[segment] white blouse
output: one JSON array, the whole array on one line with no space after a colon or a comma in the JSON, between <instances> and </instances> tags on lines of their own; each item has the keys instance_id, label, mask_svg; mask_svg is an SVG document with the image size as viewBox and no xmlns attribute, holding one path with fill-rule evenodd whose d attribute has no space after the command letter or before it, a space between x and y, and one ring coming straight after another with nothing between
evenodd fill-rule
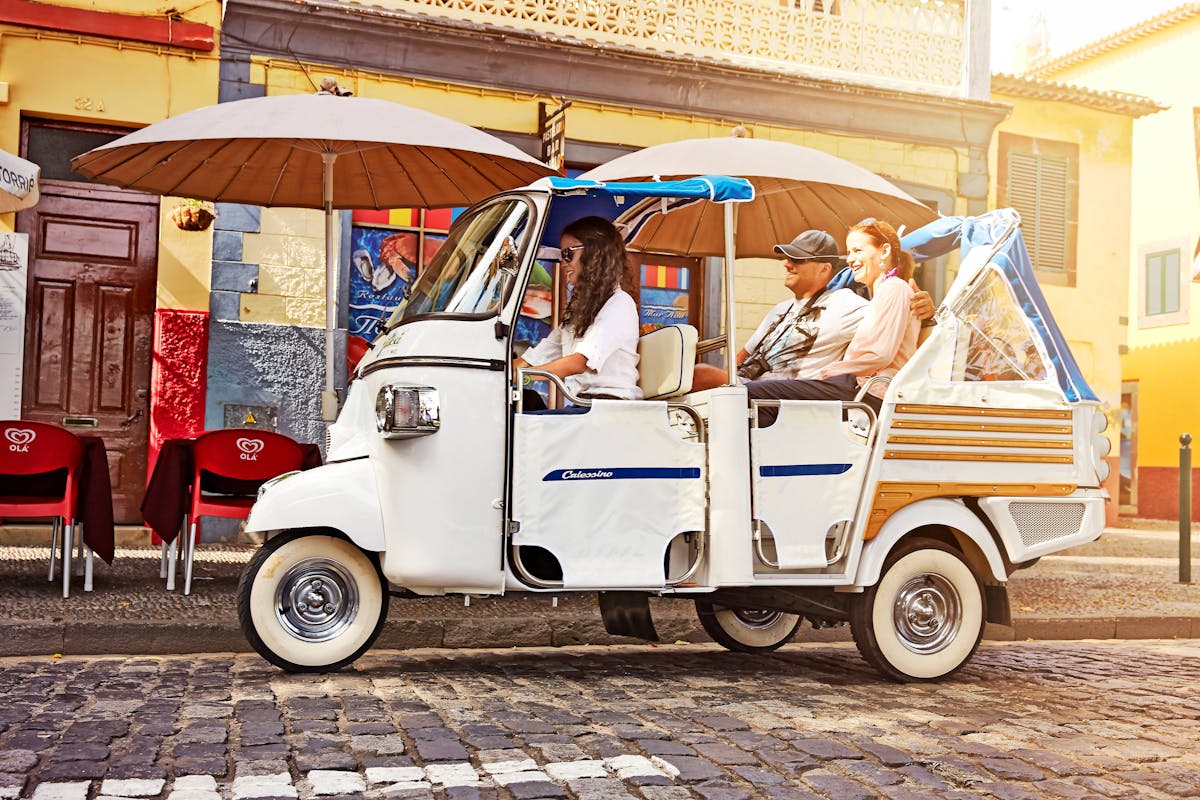
<instances>
[{"instance_id":1,"label":"white blouse","mask_svg":"<svg viewBox=\"0 0 1200 800\"><path fill-rule=\"evenodd\" d=\"M531 366L537 367L559 358L579 353L587 357L586 371L567 377L566 383L570 393L577 395L610 395L623 399L637 400L643 397L638 381L638 360L637 345L640 332L638 309L632 297L622 289L617 289L602 307L583 337L577 337L573 326L569 324L557 327L537 345L524 353L522 357Z\"/></svg>"}]
</instances>

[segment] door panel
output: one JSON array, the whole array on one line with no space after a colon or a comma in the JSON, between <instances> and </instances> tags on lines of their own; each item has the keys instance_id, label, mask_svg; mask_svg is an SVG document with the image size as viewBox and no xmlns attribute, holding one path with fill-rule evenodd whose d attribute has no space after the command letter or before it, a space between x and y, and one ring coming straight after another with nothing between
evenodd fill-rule
<instances>
[{"instance_id":1,"label":"door panel","mask_svg":"<svg viewBox=\"0 0 1200 800\"><path fill-rule=\"evenodd\" d=\"M843 403L836 401L782 401L779 416L771 426L751 430L752 501L755 521L764 526L764 549L774 549L773 561L782 569L819 569L830 565L854 520L871 450L842 423Z\"/></svg>"},{"instance_id":2,"label":"door panel","mask_svg":"<svg viewBox=\"0 0 1200 800\"><path fill-rule=\"evenodd\" d=\"M148 432L148 394L152 341L152 316L155 302L158 199L141 193L97 188L67 182L45 181L39 206L18 216L18 230L30 233L30 259L22 417L62 425L65 417L94 419L97 426L76 428L77 432L101 434L107 446L116 522L138 523L146 475Z\"/></svg>"},{"instance_id":3,"label":"door panel","mask_svg":"<svg viewBox=\"0 0 1200 800\"><path fill-rule=\"evenodd\" d=\"M41 408L67 413L71 374L65 368L70 362L72 308L74 304L74 285L51 281L45 281L36 285L36 296L32 290L28 296L30 304L26 314L32 329L26 336L26 365L23 373L26 387L33 386L35 391L34 402ZM37 373L30 371L28 355L31 349L39 354Z\"/></svg>"}]
</instances>

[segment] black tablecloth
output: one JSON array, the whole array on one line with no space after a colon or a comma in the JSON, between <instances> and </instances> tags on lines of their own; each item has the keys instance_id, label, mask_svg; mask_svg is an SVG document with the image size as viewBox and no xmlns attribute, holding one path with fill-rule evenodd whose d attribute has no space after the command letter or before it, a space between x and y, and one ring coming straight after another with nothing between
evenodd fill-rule
<instances>
[{"instance_id":1,"label":"black tablecloth","mask_svg":"<svg viewBox=\"0 0 1200 800\"><path fill-rule=\"evenodd\" d=\"M150 478L141 508L145 522L165 542L172 542L179 533L190 503L192 475L194 470L193 455L194 439L169 439L163 442ZM254 495L263 481L234 480L205 472L202 476L202 488L207 492L234 495ZM302 469L306 470L322 464L321 455L318 445L300 443L303 453Z\"/></svg>"},{"instance_id":2,"label":"black tablecloth","mask_svg":"<svg viewBox=\"0 0 1200 800\"><path fill-rule=\"evenodd\" d=\"M84 542L100 557L111 564L114 556L115 544L111 483L105 445L102 437L94 435L76 435L83 447L82 465L77 488L77 518L82 525ZM61 496L65 488L66 469L33 475L0 475L4 495L11 496L45 497L50 498Z\"/></svg>"}]
</instances>

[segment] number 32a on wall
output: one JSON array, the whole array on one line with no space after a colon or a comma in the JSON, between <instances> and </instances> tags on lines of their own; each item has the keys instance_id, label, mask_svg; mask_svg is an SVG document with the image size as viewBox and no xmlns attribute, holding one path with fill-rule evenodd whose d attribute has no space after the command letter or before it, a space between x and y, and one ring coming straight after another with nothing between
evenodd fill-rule
<instances>
[{"instance_id":1,"label":"number 32a on wall","mask_svg":"<svg viewBox=\"0 0 1200 800\"><path fill-rule=\"evenodd\" d=\"M75 110L102 112L106 111L103 99L78 96L74 98L74 106Z\"/></svg>"}]
</instances>

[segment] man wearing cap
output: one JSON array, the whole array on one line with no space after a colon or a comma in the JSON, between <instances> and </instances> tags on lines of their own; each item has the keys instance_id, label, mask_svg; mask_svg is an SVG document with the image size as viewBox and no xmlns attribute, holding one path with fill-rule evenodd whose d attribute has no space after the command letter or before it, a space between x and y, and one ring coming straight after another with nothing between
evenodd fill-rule
<instances>
[{"instance_id":1,"label":"man wearing cap","mask_svg":"<svg viewBox=\"0 0 1200 800\"><path fill-rule=\"evenodd\" d=\"M829 288L841 259L835 239L825 231L807 230L788 243L775 245L774 251L783 257L786 271L784 283L794 298L783 301L771 310L736 357L740 382L755 380L787 380L817 378L824 367L840 359L858 327L869 303L863 286L858 292L852 280L843 288ZM727 382L726 370L702 363L695 366L692 391L714 388ZM931 317L934 309L929 293L919 291L913 300L914 313L920 318Z\"/></svg>"}]
</instances>

